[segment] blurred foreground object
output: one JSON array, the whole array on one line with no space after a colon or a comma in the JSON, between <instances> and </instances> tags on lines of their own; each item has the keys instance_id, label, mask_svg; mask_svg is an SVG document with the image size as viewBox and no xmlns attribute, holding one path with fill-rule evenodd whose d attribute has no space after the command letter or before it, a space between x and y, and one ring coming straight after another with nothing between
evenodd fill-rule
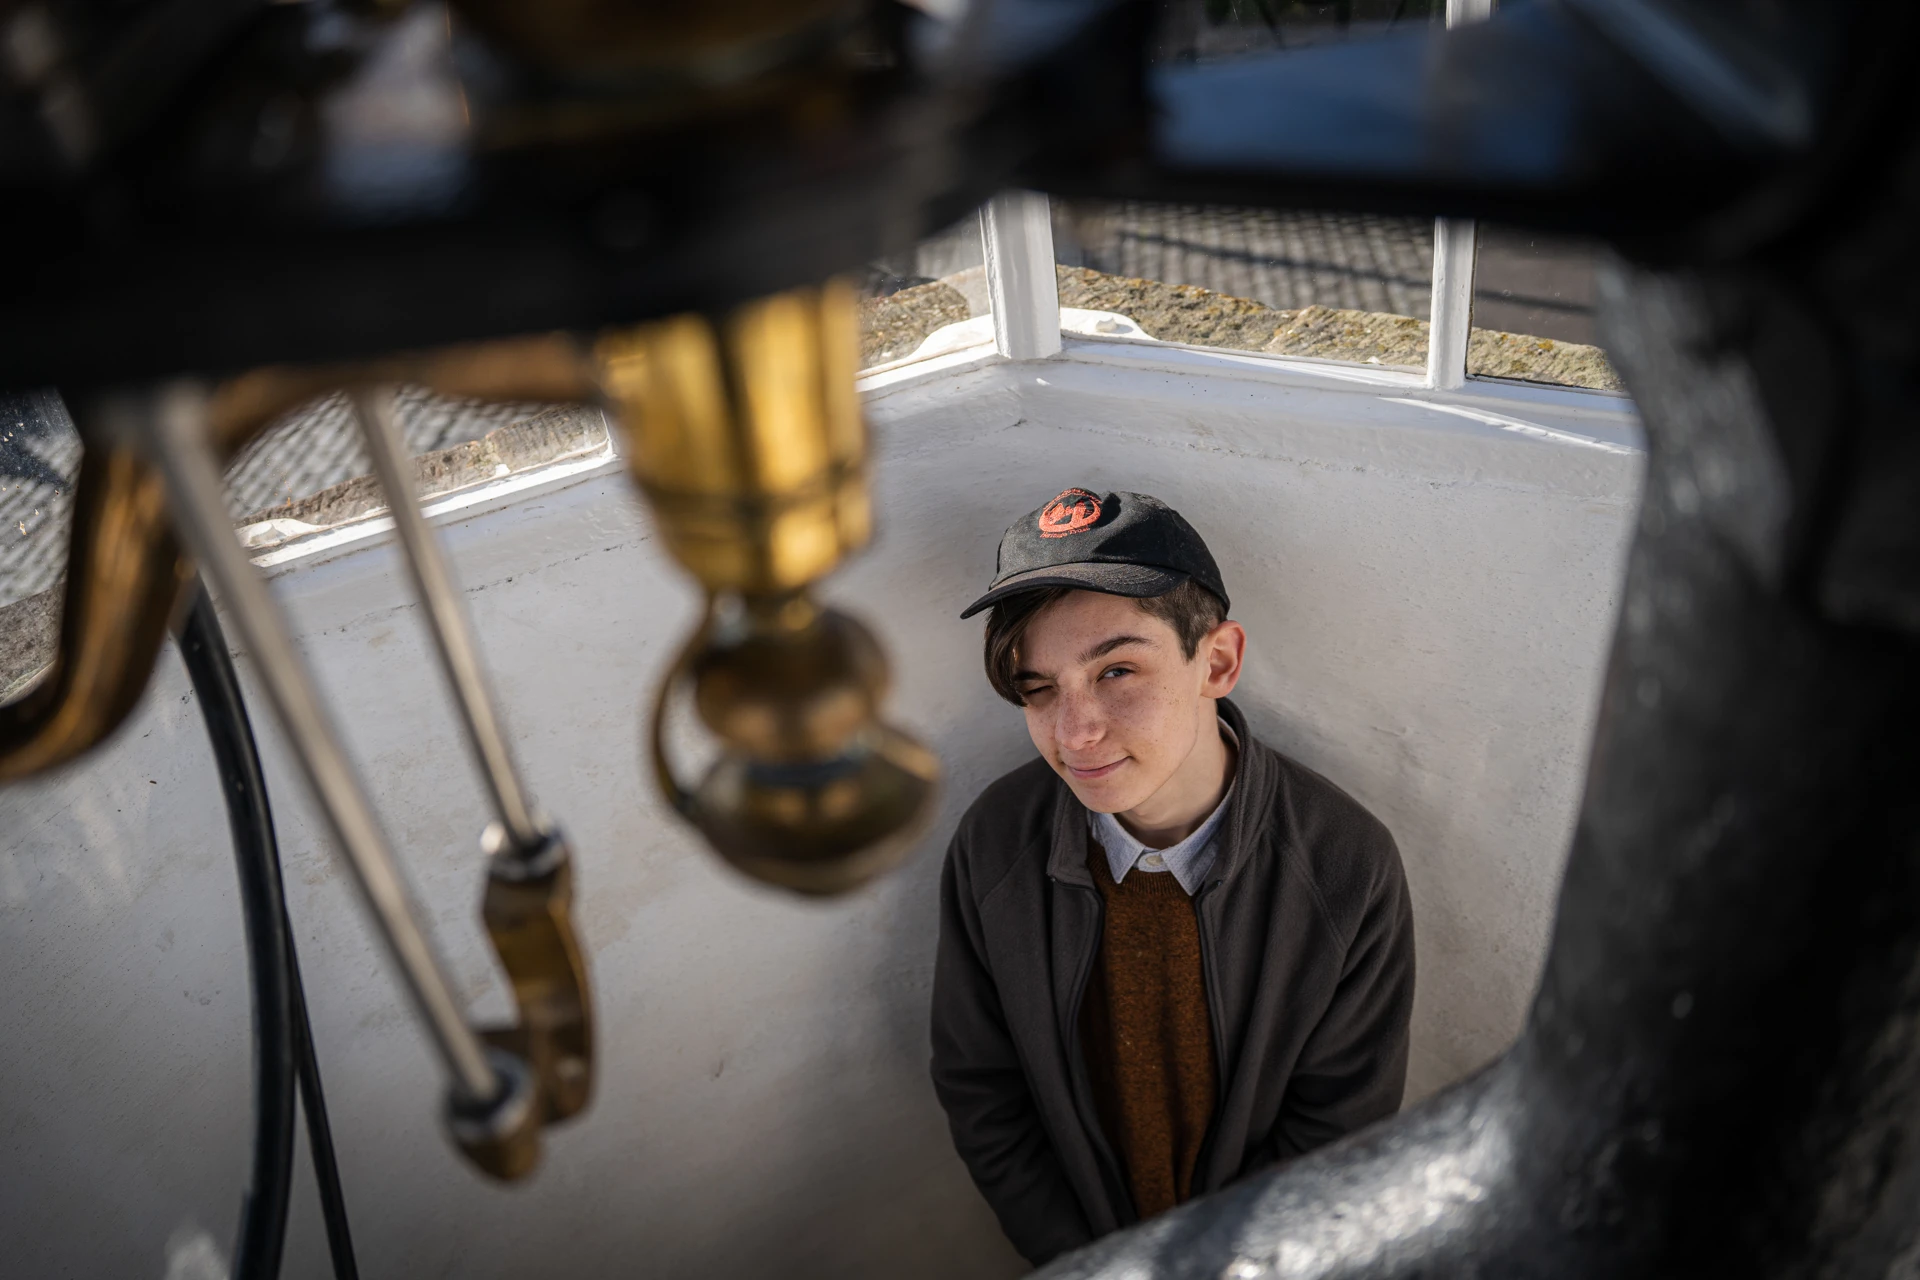
<instances>
[{"instance_id":1,"label":"blurred foreground object","mask_svg":"<svg viewBox=\"0 0 1920 1280\"><path fill-rule=\"evenodd\" d=\"M580 1112L593 1087L591 998L572 919L572 861L563 839L523 794L450 573L420 512L391 419L391 386L404 381L473 399L601 403L602 370L584 344L564 334L444 346L463 329L496 333L503 295L510 332L525 330L524 302L567 274L547 260L513 286L512 253L541 238L519 210L492 231L483 308L420 325L410 269L457 241L480 188L585 166L598 177L567 180L566 213L610 269L658 231L662 196L604 150L637 143L678 186L692 158L718 145L780 181L838 186L839 174L792 169L795 145L837 148L868 84L896 74L904 53L897 13L859 0L790 4L511 6L472 1L469 31L439 6L205 6L185 25L157 10L112 23L80 5L22 6L3 21L16 94L0 108L0 186L38 194L26 233L50 249L37 278L62 294L80 290L103 236L132 252L98 283L151 267L187 269L190 299L239 281L216 257L244 243L299 275L316 260L280 239L288 230L333 264L312 283L331 289L344 262L386 264L347 327L298 320L263 346L252 339L280 322L231 296L197 313L211 326L138 373L89 360L53 373L72 402L84 442L59 643L51 671L0 713L0 781L73 760L112 733L140 700L167 626L199 564L216 586L449 1077L448 1125L486 1173L516 1179L537 1162L540 1127ZM865 432L852 386L857 350L852 295L837 284L743 305L720 327L695 314L600 343L637 448L636 468L678 556L710 592L708 620L660 693L691 669L702 714L728 751L698 790L685 792L657 756L667 796L743 871L810 894L849 889L896 862L929 811L938 767L925 749L877 719L886 663L863 627L811 603L807 589L868 539ZM471 1027L368 796L267 589L234 539L220 493L220 470L281 413L334 388L349 388L494 811L483 919L516 996L517 1023L481 1034ZM388 354L400 331L432 339L421 355ZM575 297L555 311L577 329L596 327ZM715 297L706 279L679 285L684 306ZM173 117L144 110L181 94L199 100ZM180 330L172 323L140 335L142 350Z\"/></svg>"},{"instance_id":2,"label":"blurred foreground object","mask_svg":"<svg viewBox=\"0 0 1920 1280\"><path fill-rule=\"evenodd\" d=\"M843 282L743 305L721 321L685 315L600 343L610 389L635 431L631 470L650 501L671 552L709 593L703 624L664 680L653 713L651 751L661 790L726 859L753 877L813 895L850 890L898 862L930 813L939 767L930 752L877 718L888 680L885 659L872 635L854 619L815 604L808 588L870 537L866 432L853 382L859 364L853 290ZM694 789L679 783L667 755L665 718L674 686L690 675L701 720L724 743L724 753Z\"/></svg>"}]
</instances>

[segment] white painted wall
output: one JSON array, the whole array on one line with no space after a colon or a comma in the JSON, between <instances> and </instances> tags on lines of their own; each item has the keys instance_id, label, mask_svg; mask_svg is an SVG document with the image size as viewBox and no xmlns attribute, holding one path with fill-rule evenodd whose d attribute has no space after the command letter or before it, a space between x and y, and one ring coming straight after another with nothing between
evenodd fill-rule
<instances>
[{"instance_id":1,"label":"white painted wall","mask_svg":"<svg viewBox=\"0 0 1920 1280\"><path fill-rule=\"evenodd\" d=\"M621 475L606 469L444 522L532 786L574 836L603 1046L600 1093L589 1115L554 1137L536 1180L505 1190L470 1175L437 1131L438 1079L277 742L265 742L298 934L364 1275L383 1276L1008 1276L1021 1270L953 1157L924 1072L938 851L971 794L1030 752L1018 712L995 700L978 673L978 625L954 616L988 576L1003 525L1067 484L1145 489L1179 506L1212 542L1254 646L1240 697L1259 732L1351 790L1395 831L1413 881L1421 954L1413 1091L1423 1094L1494 1055L1516 1030L1532 986L1572 815L1639 464L1629 417L1604 398L1493 390L1424 401L1416 380L1169 349L1080 344L1059 360L1016 366L964 356L882 376L869 397L878 445L879 542L829 592L875 622L897 663L896 713L942 752L951 778L936 830L905 871L848 901L807 904L743 883L706 854L654 797L640 770L641 710L694 606ZM190 689L170 652L138 717L109 748L82 766L0 794L0 1252L9 1275L166 1276L168 1246L200 1230L230 1248L249 1139L246 977L225 822ZM477 925L479 798L390 545L376 540L275 568L276 580L464 986L486 1015L506 1008ZM305 1150L286 1275L328 1274Z\"/></svg>"}]
</instances>

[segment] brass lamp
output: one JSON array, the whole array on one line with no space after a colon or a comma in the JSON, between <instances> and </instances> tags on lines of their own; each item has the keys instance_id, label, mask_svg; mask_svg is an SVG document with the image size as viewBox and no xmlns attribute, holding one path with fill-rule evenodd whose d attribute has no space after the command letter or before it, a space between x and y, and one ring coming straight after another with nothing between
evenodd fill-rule
<instances>
[{"instance_id":1,"label":"brass lamp","mask_svg":"<svg viewBox=\"0 0 1920 1280\"><path fill-rule=\"evenodd\" d=\"M659 521L667 547L707 590L706 617L661 684L652 716L651 749L656 776L669 799L729 862L752 877L804 893L836 893L858 886L898 862L930 810L939 770L933 754L878 717L888 681L885 659L870 633L850 617L816 604L808 589L870 537L865 430L854 388L858 349L853 291L839 282L753 301L722 317L683 315L603 340L598 350L602 382L632 434L630 464ZM690 679L699 718L723 745L720 757L693 788L680 782L667 755L664 724L671 694Z\"/></svg>"}]
</instances>

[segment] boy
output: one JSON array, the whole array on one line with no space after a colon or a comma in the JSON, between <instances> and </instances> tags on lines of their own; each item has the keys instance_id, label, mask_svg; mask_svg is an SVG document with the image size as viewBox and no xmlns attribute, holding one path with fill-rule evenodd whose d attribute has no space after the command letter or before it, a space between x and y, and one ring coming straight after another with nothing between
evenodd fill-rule
<instances>
[{"instance_id":1,"label":"boy","mask_svg":"<svg viewBox=\"0 0 1920 1280\"><path fill-rule=\"evenodd\" d=\"M959 1153L1012 1243L1034 1265L1394 1113L1403 1095L1414 978L1412 919L1400 858L1387 829L1331 783L1257 741L1227 697L1240 676L1246 641L1207 545L1178 513L1147 495L1068 489L1006 530L992 587L961 616L991 607L985 638L986 675L998 694L1022 708L1040 758L990 784L961 821L945 862L932 1014L933 1078Z\"/></svg>"}]
</instances>

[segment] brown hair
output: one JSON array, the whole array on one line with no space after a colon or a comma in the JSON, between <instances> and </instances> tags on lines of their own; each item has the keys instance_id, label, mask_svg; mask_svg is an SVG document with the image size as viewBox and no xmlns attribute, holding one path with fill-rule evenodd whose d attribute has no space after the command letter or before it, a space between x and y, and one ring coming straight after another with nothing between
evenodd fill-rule
<instances>
[{"instance_id":1,"label":"brown hair","mask_svg":"<svg viewBox=\"0 0 1920 1280\"><path fill-rule=\"evenodd\" d=\"M984 638L984 663L988 681L1001 697L1018 707L1025 704L1014 684L1018 647L1034 617L1078 587L1041 588L1011 596L993 605L987 619ZM1133 599L1140 610L1169 624L1179 638L1185 658L1191 662L1201 640L1226 618L1226 607L1215 594L1189 580L1164 595Z\"/></svg>"}]
</instances>

